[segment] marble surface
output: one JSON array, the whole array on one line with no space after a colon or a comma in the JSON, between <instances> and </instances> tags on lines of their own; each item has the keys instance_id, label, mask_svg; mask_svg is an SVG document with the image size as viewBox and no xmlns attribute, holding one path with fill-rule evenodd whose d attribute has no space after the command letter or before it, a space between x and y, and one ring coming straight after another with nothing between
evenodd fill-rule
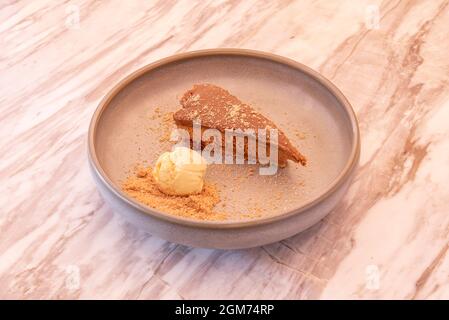
<instances>
[{"instance_id":1,"label":"marble surface","mask_svg":"<svg viewBox=\"0 0 449 320\"><path fill-rule=\"evenodd\" d=\"M449 1L186 1L18 1L2 0L0 6L0 155L0 175L2 191L0 197L0 298L127 298L131 299L256 298L314 299L319 298L389 298L408 299L449 298L449 187L449 40ZM126 223L105 205L96 190L89 173L86 158L86 134L90 118L99 101L117 81L139 67L174 53L214 47L237 47L263 50L293 58L319 71L334 82L350 100L360 120L362 143L361 163L356 178L344 200L325 220L303 233L275 244L247 250L221 251L188 248L156 238Z\"/></svg>"}]
</instances>

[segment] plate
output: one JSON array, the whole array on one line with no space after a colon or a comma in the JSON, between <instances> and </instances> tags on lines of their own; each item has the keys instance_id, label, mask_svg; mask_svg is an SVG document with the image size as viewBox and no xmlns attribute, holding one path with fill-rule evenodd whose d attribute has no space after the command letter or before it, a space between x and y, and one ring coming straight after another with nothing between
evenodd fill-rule
<instances>
[{"instance_id":1,"label":"plate","mask_svg":"<svg viewBox=\"0 0 449 320\"><path fill-rule=\"evenodd\" d=\"M118 83L104 98L93 115L89 130L88 145L89 161L95 181L106 202L119 214L151 233L170 241L190 246L227 249L253 247L281 240L304 230L320 220L333 209L344 194L350 182L358 161L360 150L360 140L356 117L348 101L334 85L318 73L295 61L268 53L238 49L212 49L179 54L157 61L134 72ZM252 106L274 122L309 161L306 167L290 162L286 169L280 169L275 176L252 174L248 165L209 165L206 180L216 184L222 199L216 210L225 210L229 217L223 221L203 221L180 217L159 211L139 203L121 191L120 185L136 164L153 164L161 153L170 150L171 142L167 139L172 128L169 122L162 121L180 108L179 97L195 84L210 83L223 87L244 102Z\"/></svg>"}]
</instances>

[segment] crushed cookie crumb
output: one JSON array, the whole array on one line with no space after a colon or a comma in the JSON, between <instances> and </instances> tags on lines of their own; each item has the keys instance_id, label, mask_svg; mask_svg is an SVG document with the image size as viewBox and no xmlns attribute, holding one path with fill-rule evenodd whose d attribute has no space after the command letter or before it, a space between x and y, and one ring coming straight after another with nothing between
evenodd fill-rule
<instances>
[{"instance_id":1,"label":"crushed cookie crumb","mask_svg":"<svg viewBox=\"0 0 449 320\"><path fill-rule=\"evenodd\" d=\"M297 139L304 140L306 138L306 134L300 131L296 130L295 131L294 133L297 138Z\"/></svg>"},{"instance_id":2,"label":"crushed cookie crumb","mask_svg":"<svg viewBox=\"0 0 449 320\"><path fill-rule=\"evenodd\" d=\"M215 211L214 208L220 201L218 190L214 185L206 182L202 192L200 194L185 196L175 196L167 195L159 190L153 177L151 167L140 168L129 176L122 184L122 190L131 197L144 204L155 209L169 213L176 216L184 217L199 220L226 220L227 214Z\"/></svg>"},{"instance_id":3,"label":"crushed cookie crumb","mask_svg":"<svg viewBox=\"0 0 449 320\"><path fill-rule=\"evenodd\" d=\"M163 143L164 142L169 142L171 137L172 130L176 127L173 118L173 112L167 112L165 113L161 111L160 107L156 107L153 111L153 113L150 117L151 120L159 120L158 126L152 126L148 127L149 131L156 133L160 133L159 142Z\"/></svg>"}]
</instances>

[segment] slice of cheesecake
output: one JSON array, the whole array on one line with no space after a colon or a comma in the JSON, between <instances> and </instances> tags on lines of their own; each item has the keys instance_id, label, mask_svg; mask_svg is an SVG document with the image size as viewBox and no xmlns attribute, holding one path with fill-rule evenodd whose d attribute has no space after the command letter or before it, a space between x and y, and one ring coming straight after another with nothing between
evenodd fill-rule
<instances>
[{"instance_id":1,"label":"slice of cheesecake","mask_svg":"<svg viewBox=\"0 0 449 320\"><path fill-rule=\"evenodd\" d=\"M255 110L250 106L244 103L224 89L211 84L195 84L192 89L184 93L180 101L182 108L173 114L174 119L178 127L188 130L192 138L192 129L194 121L200 121L202 130L210 128L216 129L223 133L228 129L251 129L255 130L260 129L278 129L278 163L281 168L287 164L288 159L306 166L306 159L292 144L283 132L271 121ZM269 151L269 136L267 139L267 151ZM245 159L247 159L247 147L245 147ZM202 141L203 146L208 141Z\"/></svg>"}]
</instances>

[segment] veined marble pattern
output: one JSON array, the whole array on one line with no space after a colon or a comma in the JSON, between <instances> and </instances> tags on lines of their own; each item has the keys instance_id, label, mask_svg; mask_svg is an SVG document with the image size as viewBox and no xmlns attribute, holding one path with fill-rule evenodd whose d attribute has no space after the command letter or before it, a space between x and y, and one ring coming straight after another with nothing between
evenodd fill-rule
<instances>
[{"instance_id":1,"label":"veined marble pattern","mask_svg":"<svg viewBox=\"0 0 449 320\"><path fill-rule=\"evenodd\" d=\"M2 0L0 6L0 175L2 191L0 197L0 298L130 298L134 299L251 298L395 298L402 299L449 298L449 40L449 1L431 1L195 1L113 1L18 1ZM187 248L153 237L126 223L103 203L89 174L86 158L86 134L90 118L99 101L116 82L139 67L174 53L214 47L237 47L263 50L293 58L321 72L338 86L353 105L360 120L362 143L361 163L356 178L344 200L325 220L303 233L275 244L249 250L225 251Z\"/></svg>"}]
</instances>

